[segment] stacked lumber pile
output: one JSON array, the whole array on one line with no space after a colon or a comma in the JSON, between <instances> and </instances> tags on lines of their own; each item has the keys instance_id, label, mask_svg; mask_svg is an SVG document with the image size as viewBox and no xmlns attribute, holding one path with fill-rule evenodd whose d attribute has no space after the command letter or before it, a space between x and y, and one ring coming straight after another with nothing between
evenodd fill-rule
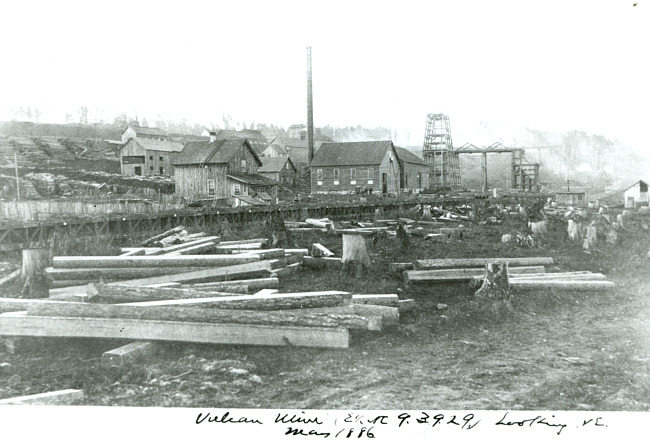
<instances>
[{"instance_id":1,"label":"stacked lumber pile","mask_svg":"<svg viewBox=\"0 0 650 441\"><path fill-rule=\"evenodd\" d=\"M433 259L415 260L412 264L412 270L406 263L396 263L391 266L391 271L398 271L402 268L404 283L423 282L434 282L438 281L447 282L452 281L467 282L485 274L485 265L494 262L505 262L509 263L511 274L539 274L545 271L544 265L549 265L553 264L553 259L548 257L530 257L528 258L479 258L457 259Z\"/></svg>"},{"instance_id":2,"label":"stacked lumber pile","mask_svg":"<svg viewBox=\"0 0 650 441\"><path fill-rule=\"evenodd\" d=\"M50 298L87 295L87 284L92 283L102 283L148 287L192 286L198 284L197 288L227 290L247 294L249 289L277 288L277 274L284 268L292 264L300 263L307 250L266 249L267 239L258 239L222 242L218 236L209 236L204 233L188 234L184 227L177 227L142 242L140 247L123 248L120 256L55 256L52 260L52 267L45 269L45 275L49 280Z\"/></svg>"},{"instance_id":3,"label":"stacked lumber pile","mask_svg":"<svg viewBox=\"0 0 650 441\"><path fill-rule=\"evenodd\" d=\"M155 341L172 341L217 344L299 346L330 348L347 348L349 344L349 329L378 331L398 324L400 312L413 308L413 301L399 301L397 294L372 294L354 295L348 292L334 291L291 293L278 293L273 290L264 290L253 295L235 295L228 293L176 288L150 288L125 285L91 284L92 292L84 302L76 302L39 299L14 299L0 298L0 335L9 336L70 337L122 339L136 340L126 346L104 353L104 363L111 365L123 365L139 357L158 351Z\"/></svg>"},{"instance_id":4,"label":"stacked lumber pile","mask_svg":"<svg viewBox=\"0 0 650 441\"><path fill-rule=\"evenodd\" d=\"M353 294L341 291L279 293L279 275L301 264L309 249L267 249L265 239L223 242L217 237L200 234L190 235L181 227L151 238L117 256L57 256L52 259L53 266L45 271L54 282L74 283L76 285L50 289L49 299L0 298L0 336L19 336L69 337L127 339L134 342L103 354L103 363L110 365L123 365L158 351L157 341L171 341L218 344L283 345L335 348L348 348L350 329L379 331L398 324L400 313L414 309L413 300L400 300L397 294ZM332 253L320 244L314 244L311 251L322 259L331 258ZM212 254L203 254L202 244L210 244Z\"/></svg>"},{"instance_id":5,"label":"stacked lumber pile","mask_svg":"<svg viewBox=\"0 0 650 441\"><path fill-rule=\"evenodd\" d=\"M607 279L603 274L586 271L560 272L547 273L544 266L553 265L553 259L548 257L527 257L525 258L485 258L463 259L436 259L416 260L412 263L392 263L388 269L392 272L402 272L404 283L459 282L468 282L473 288L481 285L485 279L487 266L495 263L508 265L508 282L510 290L522 292L550 289L555 290L587 291L608 290L614 288L615 284Z\"/></svg>"}]
</instances>

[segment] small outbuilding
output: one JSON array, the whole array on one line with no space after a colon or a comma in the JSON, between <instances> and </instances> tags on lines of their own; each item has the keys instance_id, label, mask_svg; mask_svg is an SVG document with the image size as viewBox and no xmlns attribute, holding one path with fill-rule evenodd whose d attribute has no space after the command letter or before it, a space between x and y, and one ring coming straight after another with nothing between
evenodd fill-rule
<instances>
[{"instance_id":1,"label":"small outbuilding","mask_svg":"<svg viewBox=\"0 0 650 441\"><path fill-rule=\"evenodd\" d=\"M288 156L279 156L277 157L261 157L263 164L259 169L259 174L267 178L277 181L287 187L295 187L297 183L297 170L292 161Z\"/></svg>"}]
</instances>

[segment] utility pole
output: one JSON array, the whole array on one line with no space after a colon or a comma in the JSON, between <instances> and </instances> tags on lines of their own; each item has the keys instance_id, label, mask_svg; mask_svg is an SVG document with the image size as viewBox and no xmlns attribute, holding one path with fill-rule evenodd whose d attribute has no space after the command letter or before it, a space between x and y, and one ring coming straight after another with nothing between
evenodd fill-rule
<instances>
[{"instance_id":1,"label":"utility pole","mask_svg":"<svg viewBox=\"0 0 650 441\"><path fill-rule=\"evenodd\" d=\"M308 146L308 161L310 165L314 155L314 138L313 115L313 107L312 84L312 66L311 45L307 49L307 124Z\"/></svg>"},{"instance_id":2,"label":"utility pole","mask_svg":"<svg viewBox=\"0 0 650 441\"><path fill-rule=\"evenodd\" d=\"M14 159L15 171L16 185L16 189L17 201L20 202L20 193L19 178L18 171L17 154L15 150L14 152Z\"/></svg>"}]
</instances>

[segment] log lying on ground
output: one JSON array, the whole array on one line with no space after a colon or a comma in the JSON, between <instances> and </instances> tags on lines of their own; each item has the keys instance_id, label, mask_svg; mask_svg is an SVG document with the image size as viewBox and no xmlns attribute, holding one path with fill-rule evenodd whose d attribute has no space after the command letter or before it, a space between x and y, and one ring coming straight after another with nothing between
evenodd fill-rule
<instances>
[{"instance_id":1,"label":"log lying on ground","mask_svg":"<svg viewBox=\"0 0 650 441\"><path fill-rule=\"evenodd\" d=\"M427 259L414 261L414 269L419 270L448 269L459 268L482 268L489 263L508 263L509 267L516 266L551 265L554 260L550 257L533 257L511 258L496 258L478 258L456 259Z\"/></svg>"},{"instance_id":2,"label":"log lying on ground","mask_svg":"<svg viewBox=\"0 0 650 441\"><path fill-rule=\"evenodd\" d=\"M399 324L399 309L395 307L377 305L361 304L352 304L356 315L368 317L377 316L382 318L382 324L384 327L395 326Z\"/></svg>"},{"instance_id":3,"label":"log lying on ground","mask_svg":"<svg viewBox=\"0 0 650 441\"><path fill-rule=\"evenodd\" d=\"M340 269L341 265L341 258L335 257L320 257L304 256L303 265L310 268L319 269Z\"/></svg>"},{"instance_id":4,"label":"log lying on ground","mask_svg":"<svg viewBox=\"0 0 650 441\"><path fill-rule=\"evenodd\" d=\"M189 255L202 254L213 250L216 246L217 242L215 241L210 241L203 243L168 253L165 255Z\"/></svg>"},{"instance_id":5,"label":"log lying on ground","mask_svg":"<svg viewBox=\"0 0 650 441\"><path fill-rule=\"evenodd\" d=\"M7 298L0 298L0 312L3 313L8 312L25 311L32 305L36 303L47 304L69 303L54 300L38 299L29 299Z\"/></svg>"},{"instance_id":6,"label":"log lying on ground","mask_svg":"<svg viewBox=\"0 0 650 441\"><path fill-rule=\"evenodd\" d=\"M565 281L574 280L582 280L586 281L593 280L606 280L606 276L600 273L575 274L569 273L547 273L545 274L538 274L511 275L510 280L567 280Z\"/></svg>"},{"instance_id":7,"label":"log lying on ground","mask_svg":"<svg viewBox=\"0 0 650 441\"><path fill-rule=\"evenodd\" d=\"M117 303L157 301L162 300L192 299L201 298L213 298L217 296L230 297L237 294L226 292L220 292L214 288L209 291L186 288L161 288L126 285L100 284L91 284L88 289L89 300Z\"/></svg>"},{"instance_id":8,"label":"log lying on ground","mask_svg":"<svg viewBox=\"0 0 650 441\"><path fill-rule=\"evenodd\" d=\"M128 253L140 251L145 251L141 254L131 254L134 255L147 255L150 253L158 250L158 247L122 247L121 250L122 256L126 256L127 254Z\"/></svg>"},{"instance_id":9,"label":"log lying on ground","mask_svg":"<svg viewBox=\"0 0 650 441\"><path fill-rule=\"evenodd\" d=\"M404 283L420 282L443 281L467 281L485 275L485 269L481 268L460 268L456 269L426 270L409 270L403 272ZM509 268L509 274L540 274L545 272L544 266L532 266L530 267L519 267Z\"/></svg>"},{"instance_id":10,"label":"log lying on ground","mask_svg":"<svg viewBox=\"0 0 650 441\"><path fill-rule=\"evenodd\" d=\"M265 345L284 346L288 345L330 348L347 348L349 344L349 331L344 328L328 328L210 323L182 322L151 320L74 317L49 317L20 315L16 313L0 314L0 335L17 336L66 337L176 341L197 343Z\"/></svg>"},{"instance_id":11,"label":"log lying on ground","mask_svg":"<svg viewBox=\"0 0 650 441\"><path fill-rule=\"evenodd\" d=\"M100 277L106 280L124 280L129 279L151 277L188 272L189 267L125 267L121 268L45 268L45 275L56 281L63 280L67 280L98 281ZM191 270L203 270L213 268L209 266L203 266L199 267L192 267Z\"/></svg>"},{"instance_id":12,"label":"log lying on ground","mask_svg":"<svg viewBox=\"0 0 650 441\"><path fill-rule=\"evenodd\" d=\"M400 273L406 270L413 270L413 263L389 263L389 267L388 269L390 273L400 272Z\"/></svg>"},{"instance_id":13,"label":"log lying on ground","mask_svg":"<svg viewBox=\"0 0 650 441\"><path fill-rule=\"evenodd\" d=\"M135 249L124 252L124 250L120 256L122 257L131 256L138 256L145 255L146 253L144 248L139 248L141 249Z\"/></svg>"},{"instance_id":14,"label":"log lying on ground","mask_svg":"<svg viewBox=\"0 0 650 441\"><path fill-rule=\"evenodd\" d=\"M131 257L113 256L58 256L53 258L53 268L97 268L148 267L211 267L235 265L251 262L255 262L260 260L260 256L255 254L240 254L234 255L160 256L135 256Z\"/></svg>"},{"instance_id":15,"label":"log lying on ground","mask_svg":"<svg viewBox=\"0 0 650 441\"><path fill-rule=\"evenodd\" d=\"M399 302L399 298L397 294L353 294L351 300L353 304L370 304L388 306L397 307Z\"/></svg>"},{"instance_id":16,"label":"log lying on ground","mask_svg":"<svg viewBox=\"0 0 650 441\"><path fill-rule=\"evenodd\" d=\"M598 280L594 281L570 280L525 280L511 279L509 283L512 290L517 291L527 291L552 290L556 291L560 290L573 291L595 291L610 290L615 287L615 282Z\"/></svg>"},{"instance_id":17,"label":"log lying on ground","mask_svg":"<svg viewBox=\"0 0 650 441\"><path fill-rule=\"evenodd\" d=\"M256 238L254 239L239 240L229 241L221 241L220 244L222 246L241 245L244 244L260 244L265 245L268 243L268 239L264 238Z\"/></svg>"},{"instance_id":18,"label":"log lying on ground","mask_svg":"<svg viewBox=\"0 0 650 441\"><path fill-rule=\"evenodd\" d=\"M296 314L287 310L232 310L212 308L196 308L165 306L152 306L142 307L131 304L127 305L115 305L80 303L63 303L56 305L44 305L36 303L31 305L27 313L31 316L52 317L77 317L112 318L201 323L222 323L313 327L342 327L358 329L381 330L381 317L375 316L369 318L356 315L342 315L322 313Z\"/></svg>"},{"instance_id":19,"label":"log lying on ground","mask_svg":"<svg viewBox=\"0 0 650 441\"><path fill-rule=\"evenodd\" d=\"M0 279L0 287L8 284L18 279L21 273L21 270L17 270Z\"/></svg>"},{"instance_id":20,"label":"log lying on ground","mask_svg":"<svg viewBox=\"0 0 650 441\"><path fill-rule=\"evenodd\" d=\"M296 263L290 264L282 268L276 269L272 271L272 275L276 276L277 277L286 277L300 270L301 266L302 266L302 262L298 262L300 263Z\"/></svg>"},{"instance_id":21,"label":"log lying on ground","mask_svg":"<svg viewBox=\"0 0 650 441\"><path fill-rule=\"evenodd\" d=\"M270 261L260 261L256 262L229 266L211 268L206 270L194 271L170 275L121 281L118 283L121 284L144 286L169 282L194 283L218 281L230 278L234 279L254 275L268 275L272 269Z\"/></svg>"},{"instance_id":22,"label":"log lying on ground","mask_svg":"<svg viewBox=\"0 0 650 441\"><path fill-rule=\"evenodd\" d=\"M71 389L49 392L38 394L9 398L0 400L0 405L68 405L77 403L84 400L84 394L83 390Z\"/></svg>"},{"instance_id":23,"label":"log lying on ground","mask_svg":"<svg viewBox=\"0 0 650 441\"><path fill-rule=\"evenodd\" d=\"M112 350L102 353L101 364L105 367L116 367L120 368L134 363L139 360L153 355L159 351L161 347L157 342L143 341L136 341Z\"/></svg>"},{"instance_id":24,"label":"log lying on ground","mask_svg":"<svg viewBox=\"0 0 650 441\"><path fill-rule=\"evenodd\" d=\"M221 282L213 282L192 284L190 288L201 290L211 290L229 292L233 292L232 289L236 289L239 287L246 287L245 292L251 292L259 289L272 288L279 288L279 281L277 277L267 277L269 278L249 279Z\"/></svg>"},{"instance_id":25,"label":"log lying on ground","mask_svg":"<svg viewBox=\"0 0 650 441\"><path fill-rule=\"evenodd\" d=\"M321 244L319 243L313 243L312 245L311 256L316 257L330 257L334 256L334 253L329 250Z\"/></svg>"},{"instance_id":26,"label":"log lying on ground","mask_svg":"<svg viewBox=\"0 0 650 441\"><path fill-rule=\"evenodd\" d=\"M207 243L214 243L220 240L220 236L210 236L202 238L189 242L162 248L149 254L150 256L154 256L158 255L167 254L175 252L189 248L193 248L199 245Z\"/></svg>"},{"instance_id":27,"label":"log lying on ground","mask_svg":"<svg viewBox=\"0 0 650 441\"><path fill-rule=\"evenodd\" d=\"M399 313L401 314L407 312L409 312L415 310L416 304L414 299L407 299L403 300L399 300L398 307Z\"/></svg>"},{"instance_id":28,"label":"log lying on ground","mask_svg":"<svg viewBox=\"0 0 650 441\"><path fill-rule=\"evenodd\" d=\"M178 226L178 227L173 228L164 232L160 234L149 238L141 243L142 246L146 246L154 243L164 238L183 231L186 228L182 226Z\"/></svg>"},{"instance_id":29,"label":"log lying on ground","mask_svg":"<svg viewBox=\"0 0 650 441\"><path fill-rule=\"evenodd\" d=\"M273 311L308 308L318 308L350 305L351 293L339 291L323 291L321 292L289 293L270 296L243 295L239 296L224 296L208 298L192 298L173 300L166 300L133 303L129 306L147 307L154 306L177 307L175 306L229 309L232 310L241 309Z\"/></svg>"}]
</instances>

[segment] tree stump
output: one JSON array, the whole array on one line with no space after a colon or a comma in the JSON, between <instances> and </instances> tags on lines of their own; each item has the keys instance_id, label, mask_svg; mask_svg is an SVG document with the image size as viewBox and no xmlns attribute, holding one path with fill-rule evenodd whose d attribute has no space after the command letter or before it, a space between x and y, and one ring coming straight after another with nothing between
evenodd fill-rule
<instances>
[{"instance_id":1,"label":"tree stump","mask_svg":"<svg viewBox=\"0 0 650 441\"><path fill-rule=\"evenodd\" d=\"M569 219L568 222L567 232L570 240L575 240L581 238L582 234L582 225L572 219Z\"/></svg>"},{"instance_id":2,"label":"tree stump","mask_svg":"<svg viewBox=\"0 0 650 441\"><path fill-rule=\"evenodd\" d=\"M343 245L341 262L342 264L342 270L348 273L354 268L354 273L357 278L361 277L364 270L368 271L370 268L370 259L367 250L365 240L363 235L345 233L342 235Z\"/></svg>"},{"instance_id":3,"label":"tree stump","mask_svg":"<svg viewBox=\"0 0 650 441\"><path fill-rule=\"evenodd\" d=\"M29 298L45 298L49 296L49 291L46 278L44 274L44 269L50 265L49 249L45 248L31 248L29 249L23 249L22 256L21 281L23 285L21 296Z\"/></svg>"},{"instance_id":4,"label":"tree stump","mask_svg":"<svg viewBox=\"0 0 650 441\"><path fill-rule=\"evenodd\" d=\"M583 250L588 251L593 250L596 243L597 237L597 229L595 225L591 225L586 227L586 233L585 238L583 244Z\"/></svg>"},{"instance_id":5,"label":"tree stump","mask_svg":"<svg viewBox=\"0 0 650 441\"><path fill-rule=\"evenodd\" d=\"M402 252L408 251L410 248L410 239L409 235L404 227L403 223L398 223L397 230L397 237L399 241L400 245L400 248Z\"/></svg>"},{"instance_id":6,"label":"tree stump","mask_svg":"<svg viewBox=\"0 0 650 441\"><path fill-rule=\"evenodd\" d=\"M475 292L475 297L499 300L510 300L511 296L510 287L508 277L508 265L507 261L502 263L494 263L486 264L486 272L481 287Z\"/></svg>"}]
</instances>

